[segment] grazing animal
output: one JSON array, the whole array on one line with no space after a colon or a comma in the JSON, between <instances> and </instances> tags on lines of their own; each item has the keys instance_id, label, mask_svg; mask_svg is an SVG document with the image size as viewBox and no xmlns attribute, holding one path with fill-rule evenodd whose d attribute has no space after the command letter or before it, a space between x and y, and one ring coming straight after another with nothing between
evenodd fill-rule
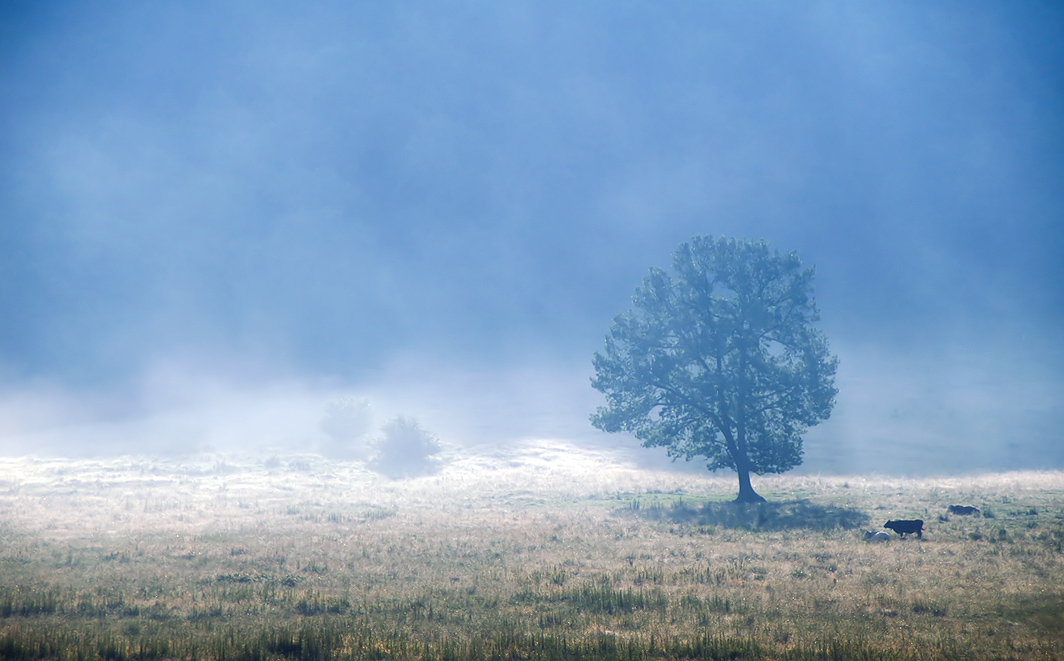
<instances>
[{"instance_id":1,"label":"grazing animal","mask_svg":"<svg viewBox=\"0 0 1064 661\"><path fill-rule=\"evenodd\" d=\"M884 524L884 528L892 529L903 538L908 534L917 534L922 540L923 520L890 520Z\"/></svg>"},{"instance_id":2,"label":"grazing animal","mask_svg":"<svg viewBox=\"0 0 1064 661\"><path fill-rule=\"evenodd\" d=\"M889 542L890 538L889 534L882 531L865 531L864 539L869 542Z\"/></svg>"},{"instance_id":3,"label":"grazing animal","mask_svg":"<svg viewBox=\"0 0 1064 661\"><path fill-rule=\"evenodd\" d=\"M951 505L947 509L948 514L967 515L979 514L980 510L973 506Z\"/></svg>"}]
</instances>

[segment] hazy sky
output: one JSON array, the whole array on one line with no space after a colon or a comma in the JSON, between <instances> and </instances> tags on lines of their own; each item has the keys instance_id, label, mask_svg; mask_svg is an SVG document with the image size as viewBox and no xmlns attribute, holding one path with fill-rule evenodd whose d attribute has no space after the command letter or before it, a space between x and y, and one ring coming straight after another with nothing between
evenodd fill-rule
<instances>
[{"instance_id":1,"label":"hazy sky","mask_svg":"<svg viewBox=\"0 0 1064 661\"><path fill-rule=\"evenodd\" d=\"M789 2L150 3L5 2L0 7L0 382L8 438L46 419L123 419L147 408L145 391L164 380L211 399L208 381L231 391L298 392L310 402L322 388L365 390L409 402L453 436L594 435L585 417L596 400L587 382L592 354L650 265L666 265L676 244L698 233L763 238L815 265L824 328L841 360L837 415L810 437L810 461L822 470L873 469L889 458L904 468L976 443L957 467L1064 467L1064 6L1050 2Z\"/></svg>"}]
</instances>

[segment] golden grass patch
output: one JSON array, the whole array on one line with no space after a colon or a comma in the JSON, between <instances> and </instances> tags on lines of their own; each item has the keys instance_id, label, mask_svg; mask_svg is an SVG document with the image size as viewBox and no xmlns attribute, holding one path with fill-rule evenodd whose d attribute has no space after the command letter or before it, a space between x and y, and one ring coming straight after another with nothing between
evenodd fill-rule
<instances>
[{"instance_id":1,"label":"golden grass patch","mask_svg":"<svg viewBox=\"0 0 1064 661\"><path fill-rule=\"evenodd\" d=\"M485 658L773 658L1052 658L1064 656L1064 473L1033 472L932 479L784 476L759 479L758 490L774 501L760 509L732 511L733 478L640 470L605 453L543 441L507 456L454 458L438 475L391 482L354 463L330 462L311 456L259 460L219 457L174 461L133 458L85 461L0 459L0 656L7 658ZM859 530L899 518L925 520L924 538L869 544ZM945 516L950 504L976 505L979 516Z\"/></svg>"}]
</instances>

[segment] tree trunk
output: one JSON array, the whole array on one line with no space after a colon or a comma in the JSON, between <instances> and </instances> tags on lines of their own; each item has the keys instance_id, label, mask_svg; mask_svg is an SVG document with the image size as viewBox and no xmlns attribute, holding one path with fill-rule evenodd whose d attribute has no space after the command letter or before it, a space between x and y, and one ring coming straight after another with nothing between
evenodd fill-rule
<instances>
[{"instance_id":1,"label":"tree trunk","mask_svg":"<svg viewBox=\"0 0 1064 661\"><path fill-rule=\"evenodd\" d=\"M766 502L765 498L756 493L752 487L750 480L750 475L748 467L743 463L737 467L739 482L739 492L737 497L734 502L737 503L755 503Z\"/></svg>"}]
</instances>

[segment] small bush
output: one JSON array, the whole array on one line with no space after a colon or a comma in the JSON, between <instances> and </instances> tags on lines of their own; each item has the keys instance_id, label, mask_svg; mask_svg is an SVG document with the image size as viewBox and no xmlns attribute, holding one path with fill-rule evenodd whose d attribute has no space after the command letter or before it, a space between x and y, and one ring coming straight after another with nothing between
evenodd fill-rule
<instances>
[{"instance_id":1,"label":"small bush","mask_svg":"<svg viewBox=\"0 0 1064 661\"><path fill-rule=\"evenodd\" d=\"M439 441L430 433L421 427L415 419L398 416L383 427L383 435L376 443L376 453L369 464L372 469L393 478L397 478L434 473L439 467L440 461L437 455L441 449Z\"/></svg>"},{"instance_id":2,"label":"small bush","mask_svg":"<svg viewBox=\"0 0 1064 661\"><path fill-rule=\"evenodd\" d=\"M320 449L325 456L346 459L367 459L369 452L369 445L366 439L371 423L370 403L364 399L343 398L329 403L326 408L326 412L320 424L321 429L330 439Z\"/></svg>"}]
</instances>

